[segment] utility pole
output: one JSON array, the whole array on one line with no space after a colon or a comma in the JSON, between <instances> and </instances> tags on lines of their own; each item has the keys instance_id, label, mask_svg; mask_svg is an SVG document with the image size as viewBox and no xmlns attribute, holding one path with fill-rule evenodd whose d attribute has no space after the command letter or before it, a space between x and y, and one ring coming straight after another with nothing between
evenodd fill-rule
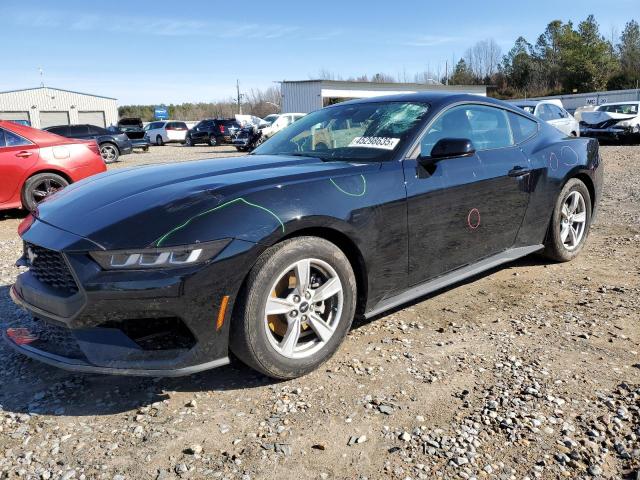
<instances>
[{"instance_id":1,"label":"utility pole","mask_svg":"<svg viewBox=\"0 0 640 480\"><path fill-rule=\"evenodd\" d=\"M39 68L39 72L41 83L40 81L40 86L43 87L44 87L44 82L43 78L44 72L42 68L40 66Z\"/></svg>"},{"instance_id":2,"label":"utility pole","mask_svg":"<svg viewBox=\"0 0 640 480\"><path fill-rule=\"evenodd\" d=\"M446 60L445 65L445 76L446 84L448 87L449 83L448 66L448 60Z\"/></svg>"},{"instance_id":3,"label":"utility pole","mask_svg":"<svg viewBox=\"0 0 640 480\"><path fill-rule=\"evenodd\" d=\"M241 96L239 84L239 80L237 80L237 85L236 83L237 91L237 98L238 110L239 114L243 114L242 113Z\"/></svg>"}]
</instances>

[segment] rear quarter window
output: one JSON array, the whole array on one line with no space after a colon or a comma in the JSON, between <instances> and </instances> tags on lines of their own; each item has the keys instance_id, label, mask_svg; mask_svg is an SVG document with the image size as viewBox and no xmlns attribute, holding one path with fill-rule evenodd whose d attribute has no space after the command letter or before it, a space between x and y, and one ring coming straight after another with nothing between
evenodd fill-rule
<instances>
[{"instance_id":1,"label":"rear quarter window","mask_svg":"<svg viewBox=\"0 0 640 480\"><path fill-rule=\"evenodd\" d=\"M517 144L521 143L535 135L538 129L538 124L534 121L521 115L512 112L508 112L508 115L514 141Z\"/></svg>"}]
</instances>

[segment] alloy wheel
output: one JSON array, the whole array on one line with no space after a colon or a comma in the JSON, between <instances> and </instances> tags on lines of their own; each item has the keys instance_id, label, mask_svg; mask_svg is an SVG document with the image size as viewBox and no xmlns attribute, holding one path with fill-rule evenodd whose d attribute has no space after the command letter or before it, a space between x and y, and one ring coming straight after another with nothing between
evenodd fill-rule
<instances>
[{"instance_id":1,"label":"alloy wheel","mask_svg":"<svg viewBox=\"0 0 640 480\"><path fill-rule=\"evenodd\" d=\"M117 158L117 154L116 147L112 145L107 145L100 146L100 152L102 157L105 162L105 163L109 163L114 162Z\"/></svg>"},{"instance_id":2,"label":"alloy wheel","mask_svg":"<svg viewBox=\"0 0 640 480\"><path fill-rule=\"evenodd\" d=\"M560 227L560 238L564 246L567 250L571 251L577 248L582 240L585 232L586 222L587 218L585 201L581 193L577 191L572 191L565 200L562 207Z\"/></svg>"},{"instance_id":3,"label":"alloy wheel","mask_svg":"<svg viewBox=\"0 0 640 480\"><path fill-rule=\"evenodd\" d=\"M324 261L317 259L303 259L286 268L272 285L264 310L264 324L269 342L276 352L287 358L297 359L306 358L320 351L332 337L341 319L344 300L343 286L334 268Z\"/></svg>"},{"instance_id":4,"label":"alloy wheel","mask_svg":"<svg viewBox=\"0 0 640 480\"><path fill-rule=\"evenodd\" d=\"M61 189L65 187L65 185L51 178L44 178L41 182L37 183L33 188L32 192L32 196L35 202L38 203L42 201L49 196Z\"/></svg>"}]
</instances>

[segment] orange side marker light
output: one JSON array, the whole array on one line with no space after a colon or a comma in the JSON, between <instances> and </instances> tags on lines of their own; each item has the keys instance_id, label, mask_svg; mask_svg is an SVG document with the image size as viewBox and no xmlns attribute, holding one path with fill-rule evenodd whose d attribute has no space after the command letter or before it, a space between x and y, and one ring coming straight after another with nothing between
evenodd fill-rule
<instances>
[{"instance_id":1,"label":"orange side marker light","mask_svg":"<svg viewBox=\"0 0 640 480\"><path fill-rule=\"evenodd\" d=\"M216 330L220 330L222 327L224 323L227 308L229 300L229 296L224 296L222 299L216 323Z\"/></svg>"}]
</instances>

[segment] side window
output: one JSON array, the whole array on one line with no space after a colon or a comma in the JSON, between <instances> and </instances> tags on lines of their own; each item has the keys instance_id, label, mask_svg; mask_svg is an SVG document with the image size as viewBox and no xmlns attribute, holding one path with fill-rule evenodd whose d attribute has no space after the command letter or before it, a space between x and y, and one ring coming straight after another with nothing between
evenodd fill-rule
<instances>
[{"instance_id":1,"label":"side window","mask_svg":"<svg viewBox=\"0 0 640 480\"><path fill-rule=\"evenodd\" d=\"M0 129L0 148L3 147L5 147L5 137L4 130L2 129Z\"/></svg>"},{"instance_id":2,"label":"side window","mask_svg":"<svg viewBox=\"0 0 640 480\"><path fill-rule=\"evenodd\" d=\"M521 143L533 136L538 131L538 126L536 122L524 116L509 112L508 115L515 143Z\"/></svg>"},{"instance_id":3,"label":"side window","mask_svg":"<svg viewBox=\"0 0 640 480\"><path fill-rule=\"evenodd\" d=\"M514 141L506 111L499 108L481 105L462 105L448 110L438 118L421 140L420 156L429 156L434 145L443 138L462 138L471 140L477 150L485 150L503 148L513 145Z\"/></svg>"},{"instance_id":4,"label":"side window","mask_svg":"<svg viewBox=\"0 0 640 480\"><path fill-rule=\"evenodd\" d=\"M557 115L555 117L551 109L552 105L546 104L540 104L536 113L536 117L537 116L542 120L546 122L556 119L557 119Z\"/></svg>"},{"instance_id":5,"label":"side window","mask_svg":"<svg viewBox=\"0 0 640 480\"><path fill-rule=\"evenodd\" d=\"M0 139L0 146L12 147L17 146L25 146L33 144L28 140L10 131L6 130L0 130L0 132L3 132L2 136L5 138Z\"/></svg>"},{"instance_id":6,"label":"side window","mask_svg":"<svg viewBox=\"0 0 640 480\"><path fill-rule=\"evenodd\" d=\"M87 125L74 125L67 127L67 136L73 137L87 135L89 130L88 129Z\"/></svg>"},{"instance_id":7,"label":"side window","mask_svg":"<svg viewBox=\"0 0 640 480\"><path fill-rule=\"evenodd\" d=\"M94 135L105 135L110 133L106 130L102 128L97 126L90 125L88 126L89 130L89 134Z\"/></svg>"},{"instance_id":8,"label":"side window","mask_svg":"<svg viewBox=\"0 0 640 480\"><path fill-rule=\"evenodd\" d=\"M558 107L554 105L547 105L547 106L550 110L552 118L557 120L558 119L566 118L562 110Z\"/></svg>"}]
</instances>

